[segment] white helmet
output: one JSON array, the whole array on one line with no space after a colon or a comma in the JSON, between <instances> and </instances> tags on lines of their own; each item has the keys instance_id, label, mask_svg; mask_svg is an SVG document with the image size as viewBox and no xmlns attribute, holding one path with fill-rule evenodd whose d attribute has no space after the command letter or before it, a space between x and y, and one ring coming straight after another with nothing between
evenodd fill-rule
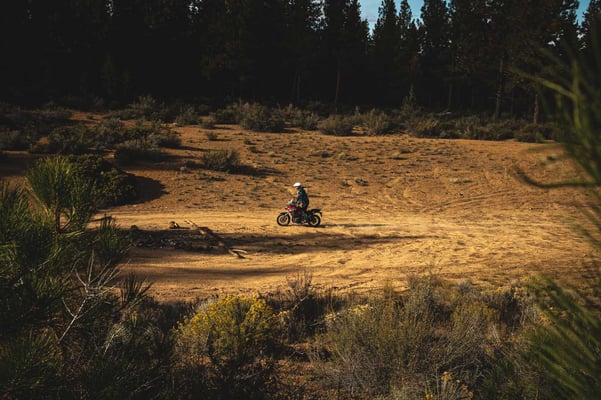
<instances>
[{"instance_id":1,"label":"white helmet","mask_svg":"<svg viewBox=\"0 0 601 400\"><path fill-rule=\"evenodd\" d=\"M302 186L300 182L297 182L293 184L294 185L292 186L297 188Z\"/></svg>"}]
</instances>

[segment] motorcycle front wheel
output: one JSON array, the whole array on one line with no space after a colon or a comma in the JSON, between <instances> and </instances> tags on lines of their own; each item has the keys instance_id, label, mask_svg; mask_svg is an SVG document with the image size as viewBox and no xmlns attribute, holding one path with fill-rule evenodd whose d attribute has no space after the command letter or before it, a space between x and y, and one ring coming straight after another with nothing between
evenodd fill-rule
<instances>
[{"instance_id":1,"label":"motorcycle front wheel","mask_svg":"<svg viewBox=\"0 0 601 400\"><path fill-rule=\"evenodd\" d=\"M308 222L309 226L313 227L317 227L320 225L321 221L321 219L319 215L315 214L311 214L308 219Z\"/></svg>"},{"instance_id":2,"label":"motorcycle front wheel","mask_svg":"<svg viewBox=\"0 0 601 400\"><path fill-rule=\"evenodd\" d=\"M280 213L277 218L276 220L278 225L282 226L286 226L290 224L291 220L289 213Z\"/></svg>"}]
</instances>

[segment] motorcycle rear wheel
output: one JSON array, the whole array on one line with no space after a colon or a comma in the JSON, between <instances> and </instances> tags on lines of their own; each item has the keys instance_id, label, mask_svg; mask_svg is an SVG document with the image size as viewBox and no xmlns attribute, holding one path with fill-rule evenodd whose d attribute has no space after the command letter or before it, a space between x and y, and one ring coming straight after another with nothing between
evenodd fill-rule
<instances>
[{"instance_id":1,"label":"motorcycle rear wheel","mask_svg":"<svg viewBox=\"0 0 601 400\"><path fill-rule=\"evenodd\" d=\"M313 215L310 215L307 222L308 222L309 226L313 227L317 227L320 225L321 221L321 220L320 216L316 214L311 214Z\"/></svg>"},{"instance_id":2,"label":"motorcycle rear wheel","mask_svg":"<svg viewBox=\"0 0 601 400\"><path fill-rule=\"evenodd\" d=\"M282 226L286 226L290 224L291 220L291 218L289 214L287 213L280 213L277 218L276 220L278 225Z\"/></svg>"}]
</instances>

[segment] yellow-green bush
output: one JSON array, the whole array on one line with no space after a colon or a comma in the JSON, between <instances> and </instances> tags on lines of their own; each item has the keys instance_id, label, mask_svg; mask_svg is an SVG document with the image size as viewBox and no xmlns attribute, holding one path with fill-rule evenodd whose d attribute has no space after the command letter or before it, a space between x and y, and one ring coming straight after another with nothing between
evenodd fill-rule
<instances>
[{"instance_id":1,"label":"yellow-green bush","mask_svg":"<svg viewBox=\"0 0 601 400\"><path fill-rule=\"evenodd\" d=\"M272 355L277 346L275 338L279 336L277 332L277 319L269 305L263 299L233 296L226 296L215 301L203 304L189 317L184 319L178 326L176 332L176 357L182 367L205 371L206 376L193 379L204 379L208 392L220 393L224 396L236 396L262 390L272 374L275 364Z\"/></svg>"}]
</instances>

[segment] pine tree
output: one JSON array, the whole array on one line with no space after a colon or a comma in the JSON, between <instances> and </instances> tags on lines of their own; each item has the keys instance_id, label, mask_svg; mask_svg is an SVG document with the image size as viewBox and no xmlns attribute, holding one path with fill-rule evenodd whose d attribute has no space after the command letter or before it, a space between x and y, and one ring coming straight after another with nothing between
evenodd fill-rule
<instances>
[{"instance_id":1,"label":"pine tree","mask_svg":"<svg viewBox=\"0 0 601 400\"><path fill-rule=\"evenodd\" d=\"M368 60L368 44L369 30L367 21L361 18L361 13L360 4L358 0L351 0L347 5L345 16L344 31L344 45L345 49L343 58L344 68L343 76L347 83L345 86L345 99L356 104L364 101L366 91L370 84L367 74Z\"/></svg>"},{"instance_id":2,"label":"pine tree","mask_svg":"<svg viewBox=\"0 0 601 400\"><path fill-rule=\"evenodd\" d=\"M3 4L0 16L0 33L3 38L0 42L0 54L4 55L0 59L0 87L4 88L0 92L0 97L4 100L23 100L23 95L28 96L35 85L37 62L35 56L39 54L37 42L32 34L31 27L32 22L29 16L29 3L19 0L7 0Z\"/></svg>"},{"instance_id":3,"label":"pine tree","mask_svg":"<svg viewBox=\"0 0 601 400\"><path fill-rule=\"evenodd\" d=\"M297 102L301 101L302 88L306 85L305 80L308 80L311 64L315 59L314 51L318 46L319 37L318 36L319 19L321 11L320 4L313 0L291 0L287 2L286 23L286 39L287 47L286 54L290 54L290 63L286 65L287 70L291 71L293 75L291 89L292 99Z\"/></svg>"},{"instance_id":4,"label":"pine tree","mask_svg":"<svg viewBox=\"0 0 601 400\"><path fill-rule=\"evenodd\" d=\"M591 0L584 14L581 29L581 39L582 47L587 48L592 48L594 45L593 41L595 40L599 41L598 37L593 34L601 32L601 0Z\"/></svg>"},{"instance_id":5,"label":"pine tree","mask_svg":"<svg viewBox=\"0 0 601 400\"><path fill-rule=\"evenodd\" d=\"M482 99L478 93L487 92L487 82L490 76L495 76L490 60L493 56L489 34L490 24L487 4L487 0L452 0L450 4L451 26L451 76L456 85L457 89L465 88L469 95L461 96L463 105L467 105L472 108L484 105L486 96Z\"/></svg>"},{"instance_id":6,"label":"pine tree","mask_svg":"<svg viewBox=\"0 0 601 400\"><path fill-rule=\"evenodd\" d=\"M419 44L417 28L411 9L407 0L402 0L399 9L398 22L400 39L399 42L399 48L398 63L401 82L401 92L404 99L410 96L416 78L419 65Z\"/></svg>"},{"instance_id":7,"label":"pine tree","mask_svg":"<svg viewBox=\"0 0 601 400\"><path fill-rule=\"evenodd\" d=\"M400 33L398 18L395 4L393 0L383 0L379 10L379 16L373 31L373 45L375 69L375 74L377 78L377 90L380 98L378 100L383 103L390 103L394 97L399 95L400 83L399 59L401 34Z\"/></svg>"},{"instance_id":8,"label":"pine tree","mask_svg":"<svg viewBox=\"0 0 601 400\"><path fill-rule=\"evenodd\" d=\"M354 79L355 84L361 81L361 72L366 66L368 31L367 21L361 19L360 6L358 0L324 0L324 16L322 32L327 54L325 58L330 70L326 70L327 76L334 76L335 86L333 102L336 107L339 102L343 88L348 86L348 96L352 97L353 88L342 81L345 76L351 83Z\"/></svg>"},{"instance_id":9,"label":"pine tree","mask_svg":"<svg viewBox=\"0 0 601 400\"><path fill-rule=\"evenodd\" d=\"M421 58L420 62L423 74L422 83L422 89L420 92L424 94L430 106L440 106L448 102L445 95L445 88L450 89L447 82L449 59L450 22L448 10L445 0L425 0L421 12L421 17L422 23L419 28L421 43Z\"/></svg>"},{"instance_id":10,"label":"pine tree","mask_svg":"<svg viewBox=\"0 0 601 400\"><path fill-rule=\"evenodd\" d=\"M534 99L533 108L536 112L538 99L535 91L531 84L518 75L508 73L509 70L517 70L535 75L539 74L545 65L542 50L550 50L549 46L562 36L562 27L568 26L578 4L576 0L539 0L527 2L516 0L502 2L491 2L491 8L492 22L491 43L496 52L495 57L499 66L495 111L493 116L494 120L500 117L506 89L512 92L510 107L510 112L514 112L516 108L528 108L528 104L517 104L513 102L520 98L529 98ZM537 120L535 111L533 119Z\"/></svg>"}]
</instances>

